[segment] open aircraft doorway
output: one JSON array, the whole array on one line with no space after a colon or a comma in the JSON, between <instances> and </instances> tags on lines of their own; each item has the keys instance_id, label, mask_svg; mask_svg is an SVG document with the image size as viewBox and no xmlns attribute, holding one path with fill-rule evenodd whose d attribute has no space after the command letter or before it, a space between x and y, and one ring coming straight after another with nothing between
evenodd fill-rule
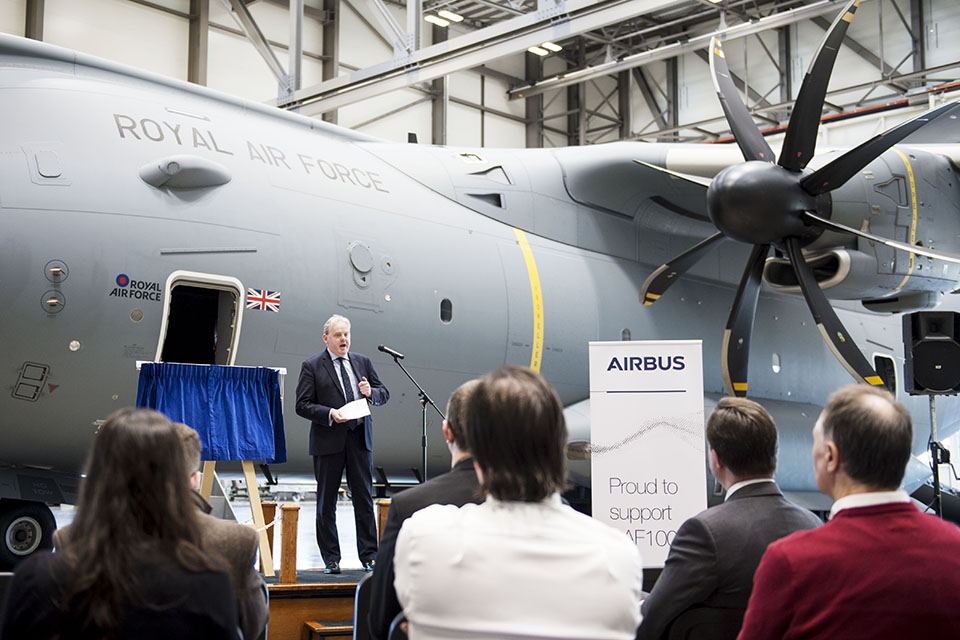
<instances>
[{"instance_id":1,"label":"open aircraft doorway","mask_svg":"<svg viewBox=\"0 0 960 640\"><path fill-rule=\"evenodd\" d=\"M243 285L234 277L183 271L176 271L169 276L165 288L164 313L155 361L198 364L234 365L242 320Z\"/></svg>"},{"instance_id":2,"label":"open aircraft doorway","mask_svg":"<svg viewBox=\"0 0 960 640\"><path fill-rule=\"evenodd\" d=\"M898 383L898 372L895 359L886 354L874 353L873 356L875 370L882 380L884 388L891 393L894 398L898 397L899 384Z\"/></svg>"}]
</instances>

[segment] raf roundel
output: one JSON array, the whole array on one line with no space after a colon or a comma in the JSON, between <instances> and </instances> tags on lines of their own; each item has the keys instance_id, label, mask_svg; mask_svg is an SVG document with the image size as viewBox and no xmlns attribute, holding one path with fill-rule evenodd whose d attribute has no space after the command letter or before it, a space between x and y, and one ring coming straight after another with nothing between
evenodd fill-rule
<instances>
[{"instance_id":1,"label":"raf roundel","mask_svg":"<svg viewBox=\"0 0 960 640\"><path fill-rule=\"evenodd\" d=\"M129 277L125 274L119 274L116 278L116 284L121 287L126 287L130 281Z\"/></svg>"}]
</instances>

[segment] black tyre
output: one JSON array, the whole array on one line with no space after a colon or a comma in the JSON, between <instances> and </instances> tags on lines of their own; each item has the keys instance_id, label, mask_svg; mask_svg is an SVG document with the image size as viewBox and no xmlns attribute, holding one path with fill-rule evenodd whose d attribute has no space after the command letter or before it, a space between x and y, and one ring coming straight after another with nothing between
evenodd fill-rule
<instances>
[{"instance_id":1,"label":"black tyre","mask_svg":"<svg viewBox=\"0 0 960 640\"><path fill-rule=\"evenodd\" d=\"M26 501L0 499L0 570L10 570L35 552L52 549L52 538L56 525L54 517L48 506L42 503Z\"/></svg>"}]
</instances>

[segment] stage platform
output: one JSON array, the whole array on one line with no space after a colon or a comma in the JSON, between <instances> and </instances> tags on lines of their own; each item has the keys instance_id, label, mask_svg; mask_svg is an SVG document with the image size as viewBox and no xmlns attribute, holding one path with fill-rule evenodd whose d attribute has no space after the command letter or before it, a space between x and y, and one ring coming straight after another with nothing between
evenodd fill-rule
<instances>
[{"instance_id":1,"label":"stage platform","mask_svg":"<svg viewBox=\"0 0 960 640\"><path fill-rule=\"evenodd\" d=\"M324 574L322 568L297 571L297 584L279 584L277 576L266 578L270 600L269 640L312 640L316 638L352 638L355 593L357 585L365 573L361 570L344 570L341 574L333 575Z\"/></svg>"}]
</instances>

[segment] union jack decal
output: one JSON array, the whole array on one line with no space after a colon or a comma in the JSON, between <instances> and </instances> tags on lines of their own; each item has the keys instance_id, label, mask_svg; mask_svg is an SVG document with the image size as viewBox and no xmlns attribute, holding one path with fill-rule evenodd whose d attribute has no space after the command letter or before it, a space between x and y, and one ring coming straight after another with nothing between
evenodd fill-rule
<instances>
[{"instance_id":1,"label":"union jack decal","mask_svg":"<svg viewBox=\"0 0 960 640\"><path fill-rule=\"evenodd\" d=\"M268 310L275 312L279 312L280 308L280 292L247 288L247 309Z\"/></svg>"}]
</instances>

